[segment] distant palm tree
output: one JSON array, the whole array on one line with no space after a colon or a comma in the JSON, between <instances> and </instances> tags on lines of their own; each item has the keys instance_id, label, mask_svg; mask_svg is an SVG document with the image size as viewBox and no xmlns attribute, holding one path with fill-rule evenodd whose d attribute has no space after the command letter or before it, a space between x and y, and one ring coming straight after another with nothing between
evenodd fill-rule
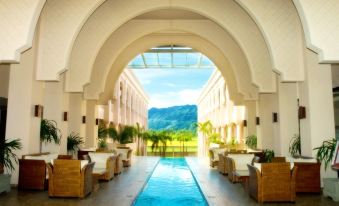
<instances>
[{"instance_id":1,"label":"distant palm tree","mask_svg":"<svg viewBox=\"0 0 339 206\"><path fill-rule=\"evenodd\" d=\"M141 149L141 142L143 138L143 135L144 131L142 127L140 127L140 125L137 121L135 128L134 126L135 130L135 134L137 139L137 155L143 155L143 151Z\"/></svg>"},{"instance_id":2,"label":"distant palm tree","mask_svg":"<svg viewBox=\"0 0 339 206\"><path fill-rule=\"evenodd\" d=\"M213 129L213 125L210 120L203 122L199 122L197 125L200 132L203 134L204 146L209 145L209 139L213 132L212 129ZM208 152L207 151L206 148L203 148L204 153Z\"/></svg>"}]
</instances>

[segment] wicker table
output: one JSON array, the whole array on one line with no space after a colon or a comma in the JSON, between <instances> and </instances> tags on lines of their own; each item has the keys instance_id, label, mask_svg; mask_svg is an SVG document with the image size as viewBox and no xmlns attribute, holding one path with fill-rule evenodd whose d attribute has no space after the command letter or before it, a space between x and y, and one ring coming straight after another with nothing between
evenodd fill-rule
<instances>
[{"instance_id":1,"label":"wicker table","mask_svg":"<svg viewBox=\"0 0 339 206\"><path fill-rule=\"evenodd\" d=\"M234 174L240 181L244 187L247 192L248 187L249 173L249 171L247 170L236 170L234 173Z\"/></svg>"},{"instance_id":2,"label":"wicker table","mask_svg":"<svg viewBox=\"0 0 339 206\"><path fill-rule=\"evenodd\" d=\"M92 176L92 186L93 192L97 191L100 187L99 183L99 179L101 176L105 174L106 170L104 169L93 169Z\"/></svg>"}]
</instances>

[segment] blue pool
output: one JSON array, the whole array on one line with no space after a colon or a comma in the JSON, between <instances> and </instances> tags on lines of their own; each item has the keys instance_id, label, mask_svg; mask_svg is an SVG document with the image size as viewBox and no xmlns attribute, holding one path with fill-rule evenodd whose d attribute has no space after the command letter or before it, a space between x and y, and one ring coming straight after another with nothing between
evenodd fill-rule
<instances>
[{"instance_id":1,"label":"blue pool","mask_svg":"<svg viewBox=\"0 0 339 206\"><path fill-rule=\"evenodd\" d=\"M184 158L161 158L159 162L148 181L141 192L136 199L133 205L136 206L163 206L167 205L174 206L180 205L181 206L207 206L208 204L197 183L191 171Z\"/></svg>"}]
</instances>

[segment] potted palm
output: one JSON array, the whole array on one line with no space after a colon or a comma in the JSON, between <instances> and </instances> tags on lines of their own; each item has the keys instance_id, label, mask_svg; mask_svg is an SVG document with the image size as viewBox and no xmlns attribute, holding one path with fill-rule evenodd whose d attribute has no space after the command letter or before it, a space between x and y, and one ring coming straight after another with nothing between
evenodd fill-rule
<instances>
[{"instance_id":1,"label":"potted palm","mask_svg":"<svg viewBox=\"0 0 339 206\"><path fill-rule=\"evenodd\" d=\"M107 123L103 120L101 120L99 121L98 130L98 149L99 151L103 151L107 150L108 144L107 146L106 138L107 140L108 130L106 124Z\"/></svg>"},{"instance_id":2,"label":"potted palm","mask_svg":"<svg viewBox=\"0 0 339 206\"><path fill-rule=\"evenodd\" d=\"M289 149L289 153L290 153L292 157L300 157L301 155L301 140L299 135L297 134L295 134L292 138L290 142Z\"/></svg>"},{"instance_id":3,"label":"potted palm","mask_svg":"<svg viewBox=\"0 0 339 206\"><path fill-rule=\"evenodd\" d=\"M73 132L67 137L67 150L68 154L73 155L78 151L76 150L79 150L80 145L84 143L83 138L79 136L80 135Z\"/></svg>"},{"instance_id":4,"label":"potted palm","mask_svg":"<svg viewBox=\"0 0 339 206\"><path fill-rule=\"evenodd\" d=\"M41 120L40 135L40 153L42 150L42 144L43 142L48 143L54 142L56 144L60 144L61 137L61 133L59 129L57 128L57 124L56 122L52 120L43 119Z\"/></svg>"},{"instance_id":5,"label":"potted palm","mask_svg":"<svg viewBox=\"0 0 339 206\"><path fill-rule=\"evenodd\" d=\"M266 149L262 152L264 153L265 161L265 162L269 163L272 162L272 158L273 159L275 155L274 151L269 149Z\"/></svg>"},{"instance_id":6,"label":"potted palm","mask_svg":"<svg viewBox=\"0 0 339 206\"><path fill-rule=\"evenodd\" d=\"M8 140L9 139L0 142L0 193L6 191L6 192L10 192L10 181L11 175L9 174L4 174L4 170L6 169L11 172L16 169L14 164L18 163L17 155L15 154L15 150L18 150L22 148L22 143L21 145L20 139Z\"/></svg>"},{"instance_id":7,"label":"potted palm","mask_svg":"<svg viewBox=\"0 0 339 206\"><path fill-rule=\"evenodd\" d=\"M253 149L257 149L257 136L253 134L254 135L247 136L246 139L245 143L248 147L249 148Z\"/></svg>"},{"instance_id":8,"label":"potted palm","mask_svg":"<svg viewBox=\"0 0 339 206\"><path fill-rule=\"evenodd\" d=\"M126 144L133 143L133 139L135 134L135 128L132 126L124 126L120 132L118 133L116 141L117 139L118 143L119 141L120 147L126 147Z\"/></svg>"},{"instance_id":9,"label":"potted palm","mask_svg":"<svg viewBox=\"0 0 339 206\"><path fill-rule=\"evenodd\" d=\"M12 171L16 168L14 168L14 163L16 163L17 165L18 161L17 156L14 152L16 151L14 150L20 150L22 147L22 143L21 145L20 139L16 139L12 140L7 139L0 143L0 174L3 174L5 168L11 171Z\"/></svg>"},{"instance_id":10,"label":"potted palm","mask_svg":"<svg viewBox=\"0 0 339 206\"><path fill-rule=\"evenodd\" d=\"M327 140L323 141L322 145L318 147L314 148L314 150L317 150L316 157L316 158L322 162L324 162L325 167L325 171L326 170L330 162L332 161L333 155L335 151L337 140L334 138L330 140Z\"/></svg>"}]
</instances>

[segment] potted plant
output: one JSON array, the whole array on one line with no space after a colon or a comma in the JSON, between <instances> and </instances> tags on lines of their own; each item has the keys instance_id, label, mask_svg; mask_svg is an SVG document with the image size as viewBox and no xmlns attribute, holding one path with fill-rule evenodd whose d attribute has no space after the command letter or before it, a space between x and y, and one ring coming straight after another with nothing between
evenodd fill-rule
<instances>
[{"instance_id":1,"label":"potted plant","mask_svg":"<svg viewBox=\"0 0 339 206\"><path fill-rule=\"evenodd\" d=\"M16 151L14 150L20 150L22 147L22 143L21 145L20 139L16 139L12 140L6 139L5 141L1 142L0 147L0 174L3 174L5 168L11 171L12 171L16 168L14 168L14 163L16 163L17 165L18 161L17 156L14 152Z\"/></svg>"},{"instance_id":2,"label":"potted plant","mask_svg":"<svg viewBox=\"0 0 339 206\"><path fill-rule=\"evenodd\" d=\"M246 139L245 143L248 147L249 148L253 149L257 149L257 136L253 134L254 135L247 136Z\"/></svg>"},{"instance_id":3,"label":"potted plant","mask_svg":"<svg viewBox=\"0 0 339 206\"><path fill-rule=\"evenodd\" d=\"M108 131L106 124L107 123L103 120L99 120L98 131L98 149L99 151L103 151L107 150L107 146L108 146L106 141L107 137Z\"/></svg>"},{"instance_id":4,"label":"potted plant","mask_svg":"<svg viewBox=\"0 0 339 206\"><path fill-rule=\"evenodd\" d=\"M329 163L332 161L333 155L335 151L337 140L334 138L330 140L327 140L323 141L322 145L319 147L314 148L314 150L317 150L316 157L316 158L322 162L324 162L325 166L325 171L327 168Z\"/></svg>"},{"instance_id":5,"label":"potted plant","mask_svg":"<svg viewBox=\"0 0 339 206\"><path fill-rule=\"evenodd\" d=\"M301 155L301 142L300 135L296 134L292 137L292 138L290 142L289 149L289 153L290 153L292 157L300 157Z\"/></svg>"},{"instance_id":6,"label":"potted plant","mask_svg":"<svg viewBox=\"0 0 339 206\"><path fill-rule=\"evenodd\" d=\"M133 143L133 139L135 134L135 128L132 126L124 126L120 132L119 132L117 136L117 140L121 146L122 147L126 146L126 144Z\"/></svg>"},{"instance_id":7,"label":"potted plant","mask_svg":"<svg viewBox=\"0 0 339 206\"><path fill-rule=\"evenodd\" d=\"M273 150L267 149L266 149L262 152L264 152L265 162L269 163L272 162L272 158L273 159L275 155Z\"/></svg>"},{"instance_id":8,"label":"potted plant","mask_svg":"<svg viewBox=\"0 0 339 206\"><path fill-rule=\"evenodd\" d=\"M79 136L80 135L73 132L67 137L67 152L72 155L74 155L77 151L78 150L80 145L84 143L83 138Z\"/></svg>"},{"instance_id":9,"label":"potted plant","mask_svg":"<svg viewBox=\"0 0 339 206\"><path fill-rule=\"evenodd\" d=\"M40 153L42 150L42 144L43 142L48 143L54 142L56 144L60 144L61 137L61 133L59 129L57 128L57 124L56 122L52 120L43 119L41 120L40 135Z\"/></svg>"}]
</instances>

